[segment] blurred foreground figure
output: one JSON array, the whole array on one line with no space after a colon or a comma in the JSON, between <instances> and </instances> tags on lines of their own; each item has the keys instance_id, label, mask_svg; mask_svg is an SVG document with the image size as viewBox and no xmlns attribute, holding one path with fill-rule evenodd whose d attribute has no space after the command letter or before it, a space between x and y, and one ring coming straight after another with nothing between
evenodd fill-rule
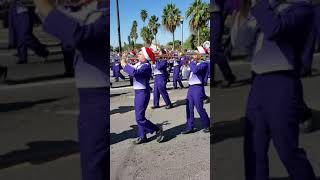
<instances>
[{"instance_id":1,"label":"blurred foreground figure","mask_svg":"<svg viewBox=\"0 0 320 180\"><path fill-rule=\"evenodd\" d=\"M244 154L245 158L245 170L246 180L265 180L269 179L268 151L271 138L275 148L289 175L289 179L294 180L315 180L316 178L312 167L303 149L299 148L299 123L304 117L306 106L303 99L303 90L300 75L302 67L302 61L301 59L304 47L307 42L309 32L311 31L313 15L312 6L304 0L292 0L288 3L284 3L276 0L270 3L269 0L262 0L252 3L251 13L255 19L258 26L256 42L252 59L252 70L254 74L252 85L248 99L245 126Z\"/></svg>"},{"instance_id":2,"label":"blurred foreground figure","mask_svg":"<svg viewBox=\"0 0 320 180\"><path fill-rule=\"evenodd\" d=\"M76 84L79 92L80 100L80 111L78 124L79 130L79 138L82 174L82 180L106 180L110 178L109 167L109 135L110 125L108 120L109 116L109 79L107 71L108 67L107 60L108 56L107 49L109 41L109 30L108 26L109 14L109 8L108 10L109 1L98 1L94 0L78 1L75 7L79 9L73 13L68 13L57 9L47 0L33 0L39 13L44 20L43 25L44 30L50 34L61 40L64 45L75 49L75 54L74 59Z\"/></svg>"}]
</instances>

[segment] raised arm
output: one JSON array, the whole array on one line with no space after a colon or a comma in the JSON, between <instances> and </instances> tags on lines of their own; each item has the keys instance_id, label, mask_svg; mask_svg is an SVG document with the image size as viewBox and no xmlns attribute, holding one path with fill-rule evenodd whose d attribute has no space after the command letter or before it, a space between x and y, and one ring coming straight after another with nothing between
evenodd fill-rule
<instances>
[{"instance_id":1,"label":"raised arm","mask_svg":"<svg viewBox=\"0 0 320 180\"><path fill-rule=\"evenodd\" d=\"M59 11L60 10L54 9L56 10L51 11L45 19L43 27L45 31L51 34L66 44L75 48L84 44L88 45L92 44L94 45L98 43L101 44L108 41L107 24L107 13L103 13L94 23L87 25L81 26L78 22Z\"/></svg>"},{"instance_id":2,"label":"raised arm","mask_svg":"<svg viewBox=\"0 0 320 180\"><path fill-rule=\"evenodd\" d=\"M303 29L302 25L303 25L305 20L312 17L312 7L306 3L302 2L294 4L282 11L278 14L276 14L274 9L270 5L268 0L262 0L258 2L255 5L252 10L252 14L256 19L259 27L265 35L265 37L269 39L273 39L281 35L296 31L298 28Z\"/></svg>"},{"instance_id":3,"label":"raised arm","mask_svg":"<svg viewBox=\"0 0 320 180\"><path fill-rule=\"evenodd\" d=\"M197 64L193 61L192 63L191 61L189 65L191 72L196 73L200 72L201 71L205 71L207 67L207 64L206 63L202 63L198 65L195 65Z\"/></svg>"},{"instance_id":4,"label":"raised arm","mask_svg":"<svg viewBox=\"0 0 320 180\"><path fill-rule=\"evenodd\" d=\"M156 68L159 70L165 70L167 66L167 61L165 60L158 60L156 63Z\"/></svg>"},{"instance_id":5,"label":"raised arm","mask_svg":"<svg viewBox=\"0 0 320 180\"><path fill-rule=\"evenodd\" d=\"M147 76L151 74L151 69L149 64L144 64L141 66L142 67L138 69L128 64L124 66L124 71L130 75L131 76L143 76L143 75Z\"/></svg>"}]
</instances>

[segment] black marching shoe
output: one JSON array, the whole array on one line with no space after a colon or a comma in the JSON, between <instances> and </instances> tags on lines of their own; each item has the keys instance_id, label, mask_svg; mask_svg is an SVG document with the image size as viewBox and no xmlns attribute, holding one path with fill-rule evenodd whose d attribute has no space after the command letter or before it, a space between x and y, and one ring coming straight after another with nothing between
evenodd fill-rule
<instances>
[{"instance_id":1,"label":"black marching shoe","mask_svg":"<svg viewBox=\"0 0 320 180\"><path fill-rule=\"evenodd\" d=\"M208 126L206 129L205 127L202 131L205 133L209 133L210 132L210 128Z\"/></svg>"},{"instance_id":2,"label":"black marching shoe","mask_svg":"<svg viewBox=\"0 0 320 180\"><path fill-rule=\"evenodd\" d=\"M181 134L187 134L194 133L196 131L193 129L187 129L183 131L182 130Z\"/></svg>"},{"instance_id":3,"label":"black marching shoe","mask_svg":"<svg viewBox=\"0 0 320 180\"><path fill-rule=\"evenodd\" d=\"M27 64L27 61L19 61L15 64Z\"/></svg>"},{"instance_id":4,"label":"black marching shoe","mask_svg":"<svg viewBox=\"0 0 320 180\"><path fill-rule=\"evenodd\" d=\"M159 106L152 106L151 109L155 109L160 108Z\"/></svg>"},{"instance_id":5,"label":"black marching shoe","mask_svg":"<svg viewBox=\"0 0 320 180\"><path fill-rule=\"evenodd\" d=\"M204 103L208 104L209 102L210 104L210 97L206 96L205 99Z\"/></svg>"},{"instance_id":6,"label":"black marching shoe","mask_svg":"<svg viewBox=\"0 0 320 180\"><path fill-rule=\"evenodd\" d=\"M300 123L299 126L300 132L305 133L309 133L313 131L313 122L311 118L306 120L305 121Z\"/></svg>"},{"instance_id":7,"label":"black marching shoe","mask_svg":"<svg viewBox=\"0 0 320 180\"><path fill-rule=\"evenodd\" d=\"M137 138L137 140L133 141L133 144L138 145L139 144L146 143L148 140L146 136L142 138L142 137Z\"/></svg>"},{"instance_id":8,"label":"black marching shoe","mask_svg":"<svg viewBox=\"0 0 320 180\"><path fill-rule=\"evenodd\" d=\"M310 108L309 110L307 110L304 114L303 122L302 120L299 125L300 132L305 133L309 133L313 131L313 126L312 111Z\"/></svg>"},{"instance_id":9,"label":"black marching shoe","mask_svg":"<svg viewBox=\"0 0 320 180\"><path fill-rule=\"evenodd\" d=\"M163 142L164 138L163 131L162 127L158 127L160 128L156 133L157 139L155 140L159 143Z\"/></svg>"},{"instance_id":10,"label":"black marching shoe","mask_svg":"<svg viewBox=\"0 0 320 180\"><path fill-rule=\"evenodd\" d=\"M232 78L228 80L224 80L221 84L221 88L227 88L231 86L231 84L235 83L236 79L235 75L234 77L233 75Z\"/></svg>"},{"instance_id":11,"label":"black marching shoe","mask_svg":"<svg viewBox=\"0 0 320 180\"><path fill-rule=\"evenodd\" d=\"M8 68L6 67L0 67L0 77L4 80L6 80L8 71Z\"/></svg>"},{"instance_id":12,"label":"black marching shoe","mask_svg":"<svg viewBox=\"0 0 320 180\"><path fill-rule=\"evenodd\" d=\"M312 70L308 69L302 68L301 75L303 77L307 77L312 76Z\"/></svg>"},{"instance_id":13,"label":"black marching shoe","mask_svg":"<svg viewBox=\"0 0 320 180\"><path fill-rule=\"evenodd\" d=\"M74 72L65 72L63 75L63 77L74 77L75 76Z\"/></svg>"},{"instance_id":14,"label":"black marching shoe","mask_svg":"<svg viewBox=\"0 0 320 180\"><path fill-rule=\"evenodd\" d=\"M172 106L174 105L170 104L166 106L165 109L170 109L174 107Z\"/></svg>"}]
</instances>

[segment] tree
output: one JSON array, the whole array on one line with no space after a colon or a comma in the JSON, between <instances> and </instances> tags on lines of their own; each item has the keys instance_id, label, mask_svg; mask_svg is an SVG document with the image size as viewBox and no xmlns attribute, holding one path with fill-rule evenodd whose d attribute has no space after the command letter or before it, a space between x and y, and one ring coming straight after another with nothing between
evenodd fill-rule
<instances>
[{"instance_id":1,"label":"tree","mask_svg":"<svg viewBox=\"0 0 320 180\"><path fill-rule=\"evenodd\" d=\"M133 49L135 49L135 47L136 41L138 37L137 28L138 24L137 26L137 21L134 20L132 24L130 35L131 40L132 38Z\"/></svg>"},{"instance_id":2,"label":"tree","mask_svg":"<svg viewBox=\"0 0 320 180\"><path fill-rule=\"evenodd\" d=\"M187 18L190 18L189 25L190 30L193 32L197 32L197 37L198 43L197 41L197 46L200 46L200 34L201 28L205 26L207 23L210 17L209 8L209 4L205 3L204 3L200 0L194 0L194 1L191 5L187 10L186 15Z\"/></svg>"},{"instance_id":3,"label":"tree","mask_svg":"<svg viewBox=\"0 0 320 180\"><path fill-rule=\"evenodd\" d=\"M130 46L132 43L130 35L126 38L128 38L128 51L130 48Z\"/></svg>"},{"instance_id":4,"label":"tree","mask_svg":"<svg viewBox=\"0 0 320 180\"><path fill-rule=\"evenodd\" d=\"M113 50L116 52L120 52L120 50L119 45L117 48L116 46Z\"/></svg>"},{"instance_id":5,"label":"tree","mask_svg":"<svg viewBox=\"0 0 320 180\"><path fill-rule=\"evenodd\" d=\"M158 22L158 17L157 17L155 15L151 16L151 17L148 24L150 29L152 32L155 39L155 43L157 47L157 41L156 36L158 32L158 27L159 29L160 25Z\"/></svg>"},{"instance_id":6,"label":"tree","mask_svg":"<svg viewBox=\"0 0 320 180\"><path fill-rule=\"evenodd\" d=\"M141 18L143 22L144 24L146 19L147 19L148 15L147 11L144 9L142 11L141 9L140 15Z\"/></svg>"},{"instance_id":7,"label":"tree","mask_svg":"<svg viewBox=\"0 0 320 180\"><path fill-rule=\"evenodd\" d=\"M181 50L181 44L182 44L180 40L175 40L175 44L174 42L175 48L180 48ZM167 45L167 47L172 47L173 46L173 42L168 42Z\"/></svg>"},{"instance_id":8,"label":"tree","mask_svg":"<svg viewBox=\"0 0 320 180\"><path fill-rule=\"evenodd\" d=\"M141 30L140 35L142 38L144 42L144 45L150 45L152 42L153 38L154 38L151 30L147 27L143 27Z\"/></svg>"},{"instance_id":9,"label":"tree","mask_svg":"<svg viewBox=\"0 0 320 180\"><path fill-rule=\"evenodd\" d=\"M172 33L173 40L172 42L176 41L175 40L174 33L176 29L177 26L180 26L180 17L181 11L173 4L169 4L163 9L162 18L162 24L165 28L168 31ZM175 47L173 43L173 50L175 50Z\"/></svg>"},{"instance_id":10,"label":"tree","mask_svg":"<svg viewBox=\"0 0 320 180\"><path fill-rule=\"evenodd\" d=\"M193 34L190 35L187 40L184 44L184 49L196 49L196 48L198 45L198 35L197 35L193 33ZM207 25L203 26L200 30L200 41L203 42L208 41L210 36L209 29Z\"/></svg>"}]
</instances>

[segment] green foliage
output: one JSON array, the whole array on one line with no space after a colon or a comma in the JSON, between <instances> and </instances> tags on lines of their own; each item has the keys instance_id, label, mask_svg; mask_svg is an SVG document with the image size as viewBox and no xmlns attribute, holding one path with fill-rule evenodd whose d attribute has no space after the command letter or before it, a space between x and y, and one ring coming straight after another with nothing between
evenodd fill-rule
<instances>
[{"instance_id":1,"label":"green foliage","mask_svg":"<svg viewBox=\"0 0 320 180\"><path fill-rule=\"evenodd\" d=\"M154 39L152 32L148 27L143 27L141 30L140 35L142 38L145 44L145 45L149 45L151 44L153 39Z\"/></svg>"},{"instance_id":2,"label":"green foliage","mask_svg":"<svg viewBox=\"0 0 320 180\"><path fill-rule=\"evenodd\" d=\"M176 29L176 27L180 26L181 12L174 4L169 4L163 9L162 18L162 24L165 28L168 31L172 33L173 40L172 42L176 41L175 40L174 37L174 33ZM173 46L173 50L175 47L176 46Z\"/></svg>"}]
</instances>

